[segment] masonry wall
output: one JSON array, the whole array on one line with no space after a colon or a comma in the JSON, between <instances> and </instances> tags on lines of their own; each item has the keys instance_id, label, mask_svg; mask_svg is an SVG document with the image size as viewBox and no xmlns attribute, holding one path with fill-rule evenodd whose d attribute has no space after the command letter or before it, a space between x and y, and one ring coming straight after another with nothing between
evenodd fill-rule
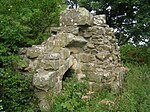
<instances>
[{"instance_id":1,"label":"masonry wall","mask_svg":"<svg viewBox=\"0 0 150 112\"><path fill-rule=\"evenodd\" d=\"M40 45L34 45L30 48L23 48L21 51L21 56L28 62L28 66L23 68L25 72L29 73L33 73L33 84L35 88L35 92L40 100L40 107L45 109L50 108L44 99L46 95L52 96L51 95L53 92L58 93L62 90L62 80L63 76L68 69L74 69L76 73L79 80L86 79L89 83L89 87L90 85L89 91L96 91L103 90L107 86L112 91L119 91L122 87L122 83L123 75L125 74L126 70L122 65L120 61L120 57L118 44L113 32L113 28L110 28L106 23L106 19L105 15L99 15L93 16L84 8L80 8L76 9L71 9L63 11L60 16L60 27L51 27L51 37Z\"/></svg>"}]
</instances>

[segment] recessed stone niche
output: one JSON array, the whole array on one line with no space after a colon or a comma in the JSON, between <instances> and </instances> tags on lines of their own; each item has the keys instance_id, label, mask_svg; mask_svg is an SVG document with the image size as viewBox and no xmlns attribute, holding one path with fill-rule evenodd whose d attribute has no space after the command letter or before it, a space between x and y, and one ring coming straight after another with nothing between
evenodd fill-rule
<instances>
[{"instance_id":1,"label":"recessed stone niche","mask_svg":"<svg viewBox=\"0 0 150 112\"><path fill-rule=\"evenodd\" d=\"M112 91L118 92L122 88L122 84L123 76L126 73L127 69L123 67L120 61L120 56L118 44L113 31L113 28L110 28L106 23L106 19L105 15L98 15L92 16L89 11L84 8L78 8L76 9L71 9L63 11L60 16L60 27L52 27L51 30L52 34L47 40L40 45L34 45L29 48L23 48L21 51L21 56L29 63L28 67L23 68L23 71L30 73L34 73L32 82L40 102L39 103L40 108L45 110L49 108L49 106L45 99L46 95L50 97L53 93L57 93L61 92L62 86L62 80L64 75L68 69L73 69L77 76L78 80L86 79L89 83L90 91L97 91L102 90L103 87L107 86Z\"/></svg>"}]
</instances>

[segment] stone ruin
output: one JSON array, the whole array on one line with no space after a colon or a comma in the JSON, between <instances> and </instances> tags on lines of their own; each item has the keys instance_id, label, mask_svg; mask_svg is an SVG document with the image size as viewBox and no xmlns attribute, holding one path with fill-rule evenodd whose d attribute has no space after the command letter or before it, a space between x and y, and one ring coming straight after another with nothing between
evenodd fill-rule
<instances>
[{"instance_id":1,"label":"stone ruin","mask_svg":"<svg viewBox=\"0 0 150 112\"><path fill-rule=\"evenodd\" d=\"M34 45L28 48L23 48L21 51L21 56L30 64L23 69L28 73L33 73L33 85L35 88L35 92L39 99L39 103L40 107L45 109L48 108L48 104L46 103L45 98L47 95L51 96L53 92L58 93L62 90L62 80L66 72L70 69L74 70L79 80L86 79L89 83L89 91L97 91L101 90L107 86L113 91L119 91L122 87L122 82L124 73L125 74L126 70L121 63L120 58L119 48L117 42L117 40L114 35L113 28L110 28L106 23L106 19L105 15L98 15L92 16L89 11L84 8L79 8L75 9L71 9L63 11L60 16L60 27L51 27L51 36L44 42L40 45Z\"/></svg>"}]
</instances>

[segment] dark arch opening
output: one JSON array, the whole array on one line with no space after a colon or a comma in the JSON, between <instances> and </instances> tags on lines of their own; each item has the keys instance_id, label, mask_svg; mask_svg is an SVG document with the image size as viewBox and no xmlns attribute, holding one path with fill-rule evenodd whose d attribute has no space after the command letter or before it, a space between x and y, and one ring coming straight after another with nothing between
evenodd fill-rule
<instances>
[{"instance_id":1,"label":"dark arch opening","mask_svg":"<svg viewBox=\"0 0 150 112\"><path fill-rule=\"evenodd\" d=\"M64 81L69 78L72 78L75 72L73 69L69 68L65 73L63 76L62 81Z\"/></svg>"}]
</instances>

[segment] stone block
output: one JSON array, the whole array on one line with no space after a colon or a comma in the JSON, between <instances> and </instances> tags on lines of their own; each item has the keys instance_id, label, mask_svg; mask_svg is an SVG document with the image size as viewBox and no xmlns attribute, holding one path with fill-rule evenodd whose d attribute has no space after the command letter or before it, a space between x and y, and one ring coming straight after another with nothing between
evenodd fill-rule
<instances>
[{"instance_id":1,"label":"stone block","mask_svg":"<svg viewBox=\"0 0 150 112\"><path fill-rule=\"evenodd\" d=\"M95 72L86 72L85 74L87 79L89 80L87 81L96 82L101 82L101 76L100 76Z\"/></svg>"},{"instance_id":2,"label":"stone block","mask_svg":"<svg viewBox=\"0 0 150 112\"><path fill-rule=\"evenodd\" d=\"M96 58L102 61L103 61L107 58L108 58L110 54L109 54L106 52L103 52L96 54Z\"/></svg>"},{"instance_id":3,"label":"stone block","mask_svg":"<svg viewBox=\"0 0 150 112\"><path fill-rule=\"evenodd\" d=\"M55 93L60 93L60 92L62 88L62 81L61 81L57 83L56 82L54 89L53 89Z\"/></svg>"},{"instance_id":4,"label":"stone block","mask_svg":"<svg viewBox=\"0 0 150 112\"><path fill-rule=\"evenodd\" d=\"M60 16L60 26L72 26L76 25L74 26L81 25L86 25L90 26L93 25L93 17L87 9L83 8L78 8L76 9L72 9L63 11Z\"/></svg>"},{"instance_id":5,"label":"stone block","mask_svg":"<svg viewBox=\"0 0 150 112\"><path fill-rule=\"evenodd\" d=\"M102 44L104 45L100 44L99 45L97 48L97 50L102 51L102 50L106 52L111 52L112 50L112 49L111 45Z\"/></svg>"},{"instance_id":6,"label":"stone block","mask_svg":"<svg viewBox=\"0 0 150 112\"><path fill-rule=\"evenodd\" d=\"M37 73L33 75L33 81L32 82L35 87L40 90L44 91L48 91L52 85L51 86L49 85L53 83L50 82L54 79L52 79L55 74L56 76L56 72L50 72L42 70L43 71L40 71Z\"/></svg>"},{"instance_id":7,"label":"stone block","mask_svg":"<svg viewBox=\"0 0 150 112\"><path fill-rule=\"evenodd\" d=\"M26 52L27 57L31 59L36 58L38 57L40 53L39 49L34 48L30 48L28 49L27 50L27 54Z\"/></svg>"},{"instance_id":8,"label":"stone block","mask_svg":"<svg viewBox=\"0 0 150 112\"><path fill-rule=\"evenodd\" d=\"M61 59L65 60L66 59L70 56L70 50L66 48L61 48L61 52L60 50L61 54Z\"/></svg>"},{"instance_id":9,"label":"stone block","mask_svg":"<svg viewBox=\"0 0 150 112\"><path fill-rule=\"evenodd\" d=\"M75 35L78 35L79 33L79 27L75 26L62 26L61 29L62 31L67 33L71 33Z\"/></svg>"},{"instance_id":10,"label":"stone block","mask_svg":"<svg viewBox=\"0 0 150 112\"><path fill-rule=\"evenodd\" d=\"M87 38L86 39L91 37L93 35L92 32L88 31L85 31L83 35L85 37L83 38Z\"/></svg>"},{"instance_id":11,"label":"stone block","mask_svg":"<svg viewBox=\"0 0 150 112\"><path fill-rule=\"evenodd\" d=\"M63 41L58 39L59 40L54 40L54 47L63 47L64 44Z\"/></svg>"},{"instance_id":12,"label":"stone block","mask_svg":"<svg viewBox=\"0 0 150 112\"><path fill-rule=\"evenodd\" d=\"M19 50L19 54L22 55L22 54L26 54L27 50L26 48L20 48Z\"/></svg>"},{"instance_id":13,"label":"stone block","mask_svg":"<svg viewBox=\"0 0 150 112\"><path fill-rule=\"evenodd\" d=\"M40 68L42 68L46 70L58 70L58 69L60 65L60 61L58 60L41 60L38 66Z\"/></svg>"},{"instance_id":14,"label":"stone block","mask_svg":"<svg viewBox=\"0 0 150 112\"><path fill-rule=\"evenodd\" d=\"M71 55L64 63L63 65L59 67L58 73L58 77L59 75L62 79L63 77L63 76L68 69L71 69L69 68L73 65L74 59L73 55L72 57Z\"/></svg>"},{"instance_id":15,"label":"stone block","mask_svg":"<svg viewBox=\"0 0 150 112\"><path fill-rule=\"evenodd\" d=\"M41 58L39 59L52 60L59 60L61 55L58 53L50 53L46 54L43 54Z\"/></svg>"},{"instance_id":16,"label":"stone block","mask_svg":"<svg viewBox=\"0 0 150 112\"><path fill-rule=\"evenodd\" d=\"M80 47L84 46L87 42L82 36L75 36L74 34L70 33L59 33L59 35L58 36L61 42L63 47Z\"/></svg>"},{"instance_id":17,"label":"stone block","mask_svg":"<svg viewBox=\"0 0 150 112\"><path fill-rule=\"evenodd\" d=\"M23 70L27 71L31 71L29 72L33 71L38 68L38 66L39 60L32 60L34 61L30 60L29 61L29 66Z\"/></svg>"},{"instance_id":18,"label":"stone block","mask_svg":"<svg viewBox=\"0 0 150 112\"><path fill-rule=\"evenodd\" d=\"M94 44L88 43L87 46L88 48L93 49L95 48Z\"/></svg>"},{"instance_id":19,"label":"stone block","mask_svg":"<svg viewBox=\"0 0 150 112\"><path fill-rule=\"evenodd\" d=\"M81 71L86 72L95 72L96 68L95 69L94 63L81 63Z\"/></svg>"},{"instance_id":20,"label":"stone block","mask_svg":"<svg viewBox=\"0 0 150 112\"><path fill-rule=\"evenodd\" d=\"M67 41L65 45L67 47L82 47L87 43L87 39L86 41L82 36L76 36L72 34L69 34L67 38Z\"/></svg>"},{"instance_id":21,"label":"stone block","mask_svg":"<svg viewBox=\"0 0 150 112\"><path fill-rule=\"evenodd\" d=\"M95 56L91 54L83 53L78 54L80 55L80 61L84 63L88 63L94 61Z\"/></svg>"},{"instance_id":22,"label":"stone block","mask_svg":"<svg viewBox=\"0 0 150 112\"><path fill-rule=\"evenodd\" d=\"M61 49L61 47L55 47L50 51L52 52L59 53Z\"/></svg>"},{"instance_id":23,"label":"stone block","mask_svg":"<svg viewBox=\"0 0 150 112\"><path fill-rule=\"evenodd\" d=\"M92 30L93 34L96 35L105 35L106 32L104 27L94 26L93 25Z\"/></svg>"},{"instance_id":24,"label":"stone block","mask_svg":"<svg viewBox=\"0 0 150 112\"><path fill-rule=\"evenodd\" d=\"M106 15L95 15L94 18L94 25L99 25L106 24Z\"/></svg>"},{"instance_id":25,"label":"stone block","mask_svg":"<svg viewBox=\"0 0 150 112\"><path fill-rule=\"evenodd\" d=\"M53 35L56 35L59 31L60 33L60 27L51 27L50 29L50 33Z\"/></svg>"}]
</instances>

